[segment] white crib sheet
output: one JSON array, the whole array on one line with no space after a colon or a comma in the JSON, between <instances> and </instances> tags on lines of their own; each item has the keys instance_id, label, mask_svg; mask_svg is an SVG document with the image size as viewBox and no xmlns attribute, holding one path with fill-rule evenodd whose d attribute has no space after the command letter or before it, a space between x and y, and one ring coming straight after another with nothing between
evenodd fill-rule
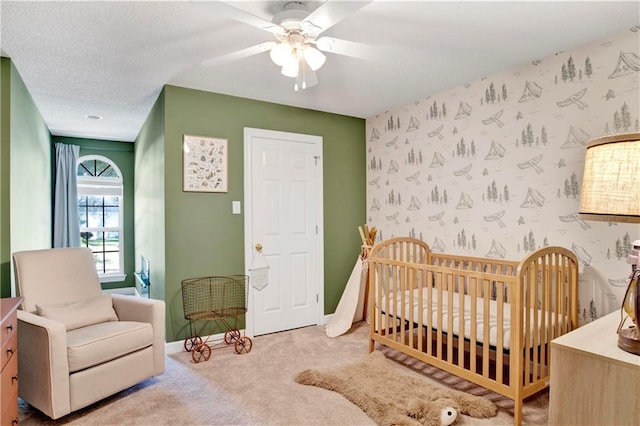
<instances>
[{"instance_id":1,"label":"white crib sheet","mask_svg":"<svg viewBox=\"0 0 640 426\"><path fill-rule=\"evenodd\" d=\"M442 318L442 331L449 333L449 313L453 318L453 334L460 337L460 306L459 293L453 293L453 306L449 310L448 303L448 294L447 290L442 290L442 310L438 311L438 292L437 288L431 288L432 298L431 322L428 317L428 296L429 288L422 288L423 324L438 328L438 317ZM489 343L492 347L497 345L499 331L497 313L497 301L489 300ZM404 320L410 320L410 308L413 304L413 321L418 324L419 302L419 289L414 289L412 298L407 290L404 295ZM476 298L476 342L483 343L485 338L484 307L485 300L481 298ZM504 302L503 307L503 325L502 332L503 347L508 350L511 345L511 304ZM464 295L464 316L463 320L464 328L464 337L470 340L472 323L471 300L470 295ZM537 315L537 328L534 323L534 309L531 309L529 319L531 341L535 330L538 342L540 342L540 336L542 325L544 311L538 310ZM394 311L393 299L390 300L390 310L389 315L399 317L402 311L402 297L398 293ZM384 312L387 307L386 298L384 295L379 308ZM551 324L555 326L555 314L551 314L551 318L545 318L545 326L551 319Z\"/></svg>"}]
</instances>

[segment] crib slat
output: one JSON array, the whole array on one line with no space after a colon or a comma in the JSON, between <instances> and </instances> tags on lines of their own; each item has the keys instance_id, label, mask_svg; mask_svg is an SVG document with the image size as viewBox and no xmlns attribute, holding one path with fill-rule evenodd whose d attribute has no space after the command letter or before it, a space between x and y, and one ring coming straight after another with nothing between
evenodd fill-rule
<instances>
[{"instance_id":1,"label":"crib slat","mask_svg":"<svg viewBox=\"0 0 640 426\"><path fill-rule=\"evenodd\" d=\"M458 331L457 335L461 337L458 342L458 346L457 365L464 366L464 353L465 349L464 340L466 310L465 301L465 295L468 291L466 287L469 287L463 274L462 276L458 276L458 280L462 280L463 288L458 290L459 315L458 316Z\"/></svg>"},{"instance_id":2,"label":"crib slat","mask_svg":"<svg viewBox=\"0 0 640 426\"><path fill-rule=\"evenodd\" d=\"M427 272L428 276L428 280L427 284L428 288L427 297L427 316L426 320L431 324L433 323L433 290L436 277L435 273L431 270ZM427 355L433 356L432 348L433 336L432 328L430 325L426 327L427 335L426 341L427 347Z\"/></svg>"},{"instance_id":3,"label":"crib slat","mask_svg":"<svg viewBox=\"0 0 640 426\"><path fill-rule=\"evenodd\" d=\"M502 384L503 382L504 339L503 341L504 333L504 303L501 302L504 300L504 282L496 282L496 300L501 303L497 303L497 332L496 355L496 382Z\"/></svg>"},{"instance_id":4,"label":"crib slat","mask_svg":"<svg viewBox=\"0 0 640 426\"><path fill-rule=\"evenodd\" d=\"M472 373L477 373L477 302L478 293L477 291L480 284L477 277L473 277L473 284L470 290L471 306L471 320L470 347L470 369Z\"/></svg>"},{"instance_id":5,"label":"crib slat","mask_svg":"<svg viewBox=\"0 0 640 426\"><path fill-rule=\"evenodd\" d=\"M483 302L484 302L482 323L483 325L483 343L482 347L483 351L483 369L482 373L483 377L489 377L490 345L490 323L491 325L490 316L490 296L490 280L483 280Z\"/></svg>"},{"instance_id":6,"label":"crib slat","mask_svg":"<svg viewBox=\"0 0 640 426\"><path fill-rule=\"evenodd\" d=\"M424 332L424 310L419 308L418 308L417 329L417 337L418 339L417 344L417 348L424 351L424 338L423 340ZM424 294L426 283L426 278L427 272L421 269L416 271L419 277L418 280L418 307L423 307L424 306Z\"/></svg>"},{"instance_id":7,"label":"crib slat","mask_svg":"<svg viewBox=\"0 0 640 426\"><path fill-rule=\"evenodd\" d=\"M524 385L528 384L530 380L531 368L530 348L532 348L531 335L531 308L534 296L531 292L536 288L532 283L536 281L535 272L535 264L533 260L528 265L527 281L525 289L525 299L524 308L525 318L523 328L524 326L524 381Z\"/></svg>"},{"instance_id":8,"label":"crib slat","mask_svg":"<svg viewBox=\"0 0 640 426\"><path fill-rule=\"evenodd\" d=\"M453 360L453 329L453 295L455 291L454 285L456 276L455 273L448 273L447 276L447 341L447 352L446 361L452 364Z\"/></svg>"},{"instance_id":9,"label":"crib slat","mask_svg":"<svg viewBox=\"0 0 640 426\"><path fill-rule=\"evenodd\" d=\"M538 306L539 302L539 292L542 275L541 277L542 272L539 259L537 259L534 264L534 272L535 280L531 283L532 301L531 309L533 310L532 321L532 343L530 351L532 352L532 375L529 381L529 383L537 380L539 376L537 371L538 361L540 333L539 318L539 310Z\"/></svg>"},{"instance_id":10,"label":"crib slat","mask_svg":"<svg viewBox=\"0 0 640 426\"><path fill-rule=\"evenodd\" d=\"M442 349L443 339L443 330L442 332L443 320L441 313L437 318L436 332L437 338L437 359L443 359ZM437 312L442 313L443 281L445 277L444 277L442 272L438 272L437 275L438 278L436 282L437 284Z\"/></svg>"}]
</instances>

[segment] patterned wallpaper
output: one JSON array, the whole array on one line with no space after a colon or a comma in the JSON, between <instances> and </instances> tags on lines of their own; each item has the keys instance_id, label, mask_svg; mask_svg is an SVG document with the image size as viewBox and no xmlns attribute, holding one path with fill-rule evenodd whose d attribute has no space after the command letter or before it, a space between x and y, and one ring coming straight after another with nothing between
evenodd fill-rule
<instances>
[{"instance_id":1,"label":"patterned wallpaper","mask_svg":"<svg viewBox=\"0 0 640 426\"><path fill-rule=\"evenodd\" d=\"M382 239L406 234L425 240L433 250L482 257L496 257L518 260L537 248L549 245L559 245L571 249L580 260L580 300L581 322L587 322L619 308L631 268L626 262L631 242L640 238L640 225L585 221L577 216L586 145L590 139L608 134L640 131L640 28L635 28L586 46L528 63L519 68L498 73L439 94L423 98L403 107L367 119L367 214L369 226L376 226Z\"/></svg>"}]
</instances>

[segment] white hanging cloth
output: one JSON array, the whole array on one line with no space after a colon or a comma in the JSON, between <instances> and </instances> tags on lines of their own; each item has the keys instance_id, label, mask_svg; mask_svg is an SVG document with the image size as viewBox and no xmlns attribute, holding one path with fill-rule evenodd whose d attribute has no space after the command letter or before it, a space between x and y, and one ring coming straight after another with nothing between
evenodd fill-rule
<instances>
[{"instance_id":1,"label":"white hanging cloth","mask_svg":"<svg viewBox=\"0 0 640 426\"><path fill-rule=\"evenodd\" d=\"M269 267L264 257L260 252L256 252L253 256L251 268L249 268L250 278L251 285L256 289L261 290L268 285L268 273Z\"/></svg>"}]
</instances>

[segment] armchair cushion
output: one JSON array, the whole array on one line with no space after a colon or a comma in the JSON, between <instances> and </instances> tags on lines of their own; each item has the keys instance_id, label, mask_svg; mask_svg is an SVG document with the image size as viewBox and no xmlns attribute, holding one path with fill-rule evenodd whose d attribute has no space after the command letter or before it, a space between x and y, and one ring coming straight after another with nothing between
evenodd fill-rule
<instances>
[{"instance_id":1,"label":"armchair cushion","mask_svg":"<svg viewBox=\"0 0 640 426\"><path fill-rule=\"evenodd\" d=\"M131 321L110 321L79 328L67 332L67 350L70 374L123 356L141 349L149 347L153 344L153 329L151 324Z\"/></svg>"},{"instance_id":2,"label":"armchair cushion","mask_svg":"<svg viewBox=\"0 0 640 426\"><path fill-rule=\"evenodd\" d=\"M68 331L83 327L108 321L117 321L118 319L113 307L111 294L102 294L98 296L71 302L44 306L36 304L36 314L63 323Z\"/></svg>"}]
</instances>

